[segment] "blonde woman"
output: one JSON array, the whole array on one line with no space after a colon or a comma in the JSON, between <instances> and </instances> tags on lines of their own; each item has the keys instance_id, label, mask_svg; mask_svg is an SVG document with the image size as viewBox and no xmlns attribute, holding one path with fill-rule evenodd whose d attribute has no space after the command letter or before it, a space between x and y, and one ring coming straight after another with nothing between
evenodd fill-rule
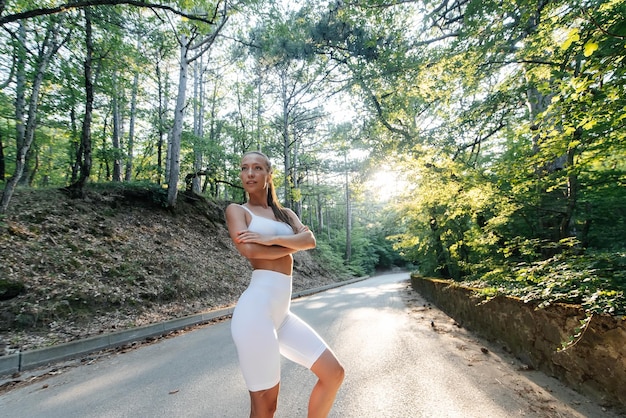
<instances>
[{"instance_id":1,"label":"blonde woman","mask_svg":"<svg viewBox=\"0 0 626 418\"><path fill-rule=\"evenodd\" d=\"M281 206L277 200L272 178L272 169L270 159L261 152L253 151L243 155L240 167L240 178L249 199L245 205L230 204L226 210L226 218L230 236L239 252L249 260L254 270L249 286L241 296L234 311L231 326L232 335L237 349L240 365L251 399L250 418L273 417L276 410L280 380L280 355L308 368L317 376L318 380L311 393L308 406L308 418L327 417L344 377L344 369L323 339L309 326L290 311L292 284L293 252L315 248L316 242L314 235L298 218L294 212Z\"/></svg>"}]
</instances>

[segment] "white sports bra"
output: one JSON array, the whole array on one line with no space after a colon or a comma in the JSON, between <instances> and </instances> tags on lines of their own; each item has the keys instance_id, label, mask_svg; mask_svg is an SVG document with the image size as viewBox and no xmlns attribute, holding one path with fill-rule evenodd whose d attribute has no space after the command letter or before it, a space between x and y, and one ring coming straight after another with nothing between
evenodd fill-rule
<instances>
[{"instance_id":1,"label":"white sports bra","mask_svg":"<svg viewBox=\"0 0 626 418\"><path fill-rule=\"evenodd\" d=\"M289 224L271 219L256 215L248 208L246 206L240 205L242 207L251 215L251 220L248 226L248 230L264 235L294 235L294 232L292 228Z\"/></svg>"}]
</instances>

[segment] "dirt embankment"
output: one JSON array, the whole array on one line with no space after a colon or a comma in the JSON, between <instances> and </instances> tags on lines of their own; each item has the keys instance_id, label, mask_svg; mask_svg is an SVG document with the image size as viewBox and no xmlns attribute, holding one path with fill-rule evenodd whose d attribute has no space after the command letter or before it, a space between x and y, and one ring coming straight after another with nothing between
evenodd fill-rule
<instances>
[{"instance_id":1,"label":"dirt embankment","mask_svg":"<svg viewBox=\"0 0 626 418\"><path fill-rule=\"evenodd\" d=\"M164 209L158 189L118 187L110 190L90 191L87 199L72 199L60 190L20 190L15 194L7 215L0 226L0 355L56 344L107 332L138 326L231 305L246 287L251 270L247 261L236 252L225 227L223 211L226 202L215 203L197 196L180 194L175 210ZM324 285L341 279L336 273L327 271L315 261L313 250L295 255L294 290Z\"/></svg>"},{"instance_id":2,"label":"dirt embankment","mask_svg":"<svg viewBox=\"0 0 626 418\"><path fill-rule=\"evenodd\" d=\"M501 296L489 299L476 294L473 289L456 285L453 281L427 278L412 273L411 279L413 288L448 314L463 326L493 342L498 342L505 350L525 363L529 368L541 371L560 380L566 384L601 404L619 409L622 413L626 413L626 393L624 389L626 382L626 318L619 316L591 315L584 329L579 328L587 315L580 305L555 303L539 309L536 303L527 303L517 298Z\"/></svg>"}]
</instances>

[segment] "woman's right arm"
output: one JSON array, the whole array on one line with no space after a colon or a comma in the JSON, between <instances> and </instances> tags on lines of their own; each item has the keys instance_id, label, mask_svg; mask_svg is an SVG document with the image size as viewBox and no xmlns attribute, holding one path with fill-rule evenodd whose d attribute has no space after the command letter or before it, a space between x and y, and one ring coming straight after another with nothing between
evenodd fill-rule
<instances>
[{"instance_id":1,"label":"woman's right arm","mask_svg":"<svg viewBox=\"0 0 626 418\"><path fill-rule=\"evenodd\" d=\"M246 231L248 227L248 223L246 219L246 211L237 204L230 204L225 211L229 234L239 253L248 259L261 259L272 260L279 259L292 254L298 250L276 245L269 246L255 243L243 243L238 239L241 232Z\"/></svg>"}]
</instances>

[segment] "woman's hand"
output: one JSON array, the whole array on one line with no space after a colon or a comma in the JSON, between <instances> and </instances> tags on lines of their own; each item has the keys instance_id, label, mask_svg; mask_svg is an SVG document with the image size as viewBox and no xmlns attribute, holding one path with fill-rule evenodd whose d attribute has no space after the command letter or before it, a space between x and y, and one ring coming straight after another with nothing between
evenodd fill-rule
<instances>
[{"instance_id":1,"label":"woman's hand","mask_svg":"<svg viewBox=\"0 0 626 418\"><path fill-rule=\"evenodd\" d=\"M237 232L236 243L247 244L252 243L269 246L273 245L273 236L262 235L258 233L247 230Z\"/></svg>"}]
</instances>

